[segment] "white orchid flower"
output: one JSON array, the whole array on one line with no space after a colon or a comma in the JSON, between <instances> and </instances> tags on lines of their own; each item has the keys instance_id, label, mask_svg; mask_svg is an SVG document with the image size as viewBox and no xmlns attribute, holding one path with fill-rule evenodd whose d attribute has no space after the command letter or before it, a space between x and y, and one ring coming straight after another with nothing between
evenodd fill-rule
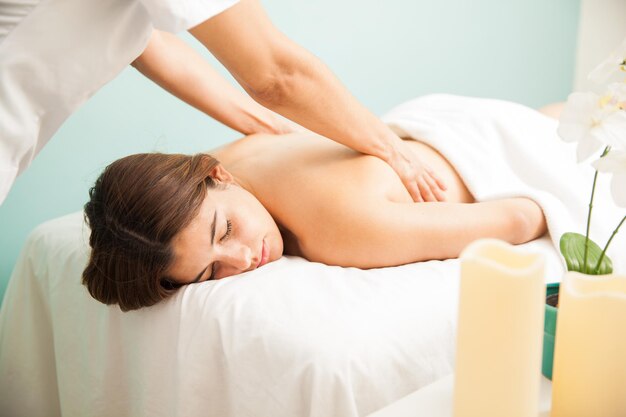
<instances>
[{"instance_id":1,"label":"white orchid flower","mask_svg":"<svg viewBox=\"0 0 626 417\"><path fill-rule=\"evenodd\" d=\"M626 82L616 82L618 83L613 83L608 86L608 92L607 94L610 98L611 102L621 110L626 110Z\"/></svg>"},{"instance_id":2,"label":"white orchid flower","mask_svg":"<svg viewBox=\"0 0 626 417\"><path fill-rule=\"evenodd\" d=\"M607 155L599 159L592 164L599 172L608 172L613 174L611 181L611 193L616 204L621 207L626 207L626 151L621 151L611 150Z\"/></svg>"},{"instance_id":3,"label":"white orchid flower","mask_svg":"<svg viewBox=\"0 0 626 417\"><path fill-rule=\"evenodd\" d=\"M603 97L591 92L580 93L576 92L569 96L560 118L557 132L562 139L567 142L578 142L577 154L578 162L584 161L603 146L609 145L619 149L626 149L626 111L622 110L609 95Z\"/></svg>"},{"instance_id":4,"label":"white orchid flower","mask_svg":"<svg viewBox=\"0 0 626 417\"><path fill-rule=\"evenodd\" d=\"M614 51L611 54L607 59L600 64L589 74L588 78L593 81L599 84L603 84L604 83L615 75L626 75L626 40L625 38L621 45Z\"/></svg>"},{"instance_id":5,"label":"white orchid flower","mask_svg":"<svg viewBox=\"0 0 626 417\"><path fill-rule=\"evenodd\" d=\"M626 82L620 82L609 85L607 94L601 98L601 105L610 114L605 122L605 128L606 136L602 139L603 143L609 145L617 150L626 150Z\"/></svg>"}]
</instances>

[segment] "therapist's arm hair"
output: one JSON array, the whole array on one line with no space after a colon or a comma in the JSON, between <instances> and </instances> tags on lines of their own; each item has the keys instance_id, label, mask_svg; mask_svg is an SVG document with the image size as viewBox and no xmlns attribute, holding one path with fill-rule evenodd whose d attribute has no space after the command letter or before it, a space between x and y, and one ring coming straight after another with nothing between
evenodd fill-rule
<instances>
[{"instance_id":1,"label":"therapist's arm hair","mask_svg":"<svg viewBox=\"0 0 626 417\"><path fill-rule=\"evenodd\" d=\"M360 152L376 156L388 162L395 157L396 148L401 146L401 140L384 124L357 101L319 59L289 39L272 24L258 0L242 0L233 6L188 31L203 43L256 101L307 128L315 132L344 144Z\"/></svg>"},{"instance_id":2,"label":"therapist's arm hair","mask_svg":"<svg viewBox=\"0 0 626 417\"><path fill-rule=\"evenodd\" d=\"M297 125L286 120L253 100L228 82L204 59L196 51L175 35L155 30L144 52L132 64L136 69L166 90L180 99L224 124L243 134L264 133L287 133L297 129Z\"/></svg>"}]
</instances>

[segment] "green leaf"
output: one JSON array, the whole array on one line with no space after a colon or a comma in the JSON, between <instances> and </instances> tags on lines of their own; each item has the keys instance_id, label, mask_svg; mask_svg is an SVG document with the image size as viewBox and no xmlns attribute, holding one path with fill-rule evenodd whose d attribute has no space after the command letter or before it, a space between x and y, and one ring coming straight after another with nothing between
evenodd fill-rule
<instances>
[{"instance_id":1,"label":"green leaf","mask_svg":"<svg viewBox=\"0 0 626 417\"><path fill-rule=\"evenodd\" d=\"M560 250L566 262L568 271L574 271L591 275L598 275L611 274L613 270L612 262L609 257L605 255L597 272L595 269L603 249L590 239L588 242L587 265L587 270L583 267L584 259L585 243L586 239L585 236L577 233L564 233L560 240Z\"/></svg>"}]
</instances>

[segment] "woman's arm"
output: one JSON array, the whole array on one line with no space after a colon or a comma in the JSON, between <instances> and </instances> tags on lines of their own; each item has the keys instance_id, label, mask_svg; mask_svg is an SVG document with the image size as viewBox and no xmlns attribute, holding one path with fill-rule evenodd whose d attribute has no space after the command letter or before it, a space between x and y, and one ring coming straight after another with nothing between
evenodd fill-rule
<instances>
[{"instance_id":1,"label":"woman's arm","mask_svg":"<svg viewBox=\"0 0 626 417\"><path fill-rule=\"evenodd\" d=\"M145 51L132 64L136 69L166 90L187 103L224 124L244 134L263 133L288 133L300 128L295 124L285 119L259 104L233 86L222 77L195 51L175 35L155 30Z\"/></svg>"},{"instance_id":2,"label":"woman's arm","mask_svg":"<svg viewBox=\"0 0 626 417\"><path fill-rule=\"evenodd\" d=\"M520 244L539 237L545 233L546 225L542 210L534 201L524 198L512 198L485 202L468 204L456 203L430 203L414 204L387 202L383 204L368 204L357 207L353 206L349 215L342 216L341 222L330 222L321 218L316 222L316 230L307 235L312 238L301 242L300 247L305 257L312 260L335 265L368 268L399 265L412 262L456 258L469 243L479 238L497 238L513 244Z\"/></svg>"},{"instance_id":3,"label":"woman's arm","mask_svg":"<svg viewBox=\"0 0 626 417\"><path fill-rule=\"evenodd\" d=\"M256 101L313 131L363 153L378 157L388 163L398 175L415 201L442 201L445 187L436 174L421 162L417 155L383 123L356 100L321 61L304 49L290 40L274 27L257 0L241 0L240 2L218 15L191 29L190 33L203 43Z\"/></svg>"}]
</instances>

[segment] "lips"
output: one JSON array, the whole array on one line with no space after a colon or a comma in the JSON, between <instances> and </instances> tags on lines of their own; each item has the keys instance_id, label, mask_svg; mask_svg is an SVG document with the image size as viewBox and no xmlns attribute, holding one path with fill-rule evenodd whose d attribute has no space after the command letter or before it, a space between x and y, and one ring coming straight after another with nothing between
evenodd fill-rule
<instances>
[{"instance_id":1,"label":"lips","mask_svg":"<svg viewBox=\"0 0 626 417\"><path fill-rule=\"evenodd\" d=\"M257 264L257 268L262 266L267 263L267 262L269 258L269 249L266 243L263 239L262 244L261 258L258 265Z\"/></svg>"}]
</instances>

